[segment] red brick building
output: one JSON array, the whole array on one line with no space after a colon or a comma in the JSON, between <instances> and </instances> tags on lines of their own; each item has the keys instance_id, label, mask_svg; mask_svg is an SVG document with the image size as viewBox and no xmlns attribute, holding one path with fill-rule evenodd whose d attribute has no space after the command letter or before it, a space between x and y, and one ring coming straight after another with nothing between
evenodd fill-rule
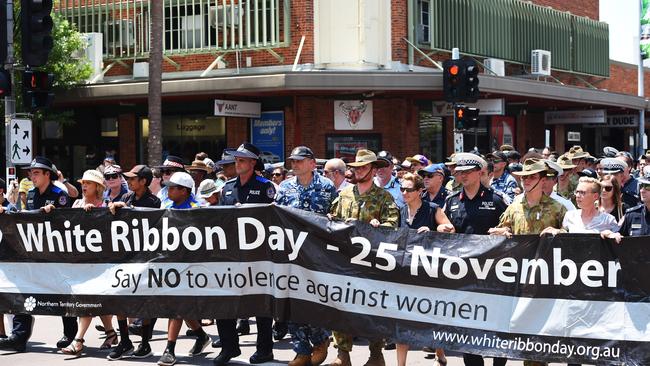
<instances>
[{"instance_id":1,"label":"red brick building","mask_svg":"<svg viewBox=\"0 0 650 366\"><path fill-rule=\"evenodd\" d=\"M580 118L638 115L639 109L646 108L646 100L636 96L637 66L610 62L608 52L609 35L606 24L598 22L598 0L574 2L543 0L533 1L540 6L517 1L407 0L392 1L322 0L257 0L244 3L237 0L165 1L163 100L163 148L166 153L181 155L189 161L198 150L217 158L224 147L232 147L272 130L255 129L249 118L237 116L215 116L215 100L259 103L261 112L283 112L281 125L268 137L286 153L298 145L310 145L320 157L333 157L359 146L388 150L400 158L423 151L435 161L441 161L454 150L453 120L444 114L442 95L442 72L433 63L450 58L450 48L457 45L462 53L497 66L503 61L503 76L480 74L481 99L490 100L491 111L463 133L465 150L476 146L484 153L503 143L512 143L521 151L549 143L559 151L577 142L593 152L607 145L628 149L637 129L545 123L545 112L579 111ZM60 130L45 124L37 149L55 160L75 177L102 158L105 151L115 149L121 164L128 167L144 160L148 133L146 68L148 44L148 2L139 0L62 0L57 11L87 33L96 33L103 64L92 82L57 96L57 108L74 111L76 125ZM369 129L341 126L343 108L363 108L372 125ZM532 75L531 50L551 50L551 76ZM650 90L650 77L646 77L646 90ZM84 155L87 164L78 163Z\"/></svg>"}]
</instances>

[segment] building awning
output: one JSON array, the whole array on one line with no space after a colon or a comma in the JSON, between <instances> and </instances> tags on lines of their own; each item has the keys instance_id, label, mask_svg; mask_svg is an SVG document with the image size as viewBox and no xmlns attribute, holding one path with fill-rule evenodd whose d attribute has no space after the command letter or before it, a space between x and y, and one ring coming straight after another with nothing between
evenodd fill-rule
<instances>
[{"instance_id":1,"label":"building awning","mask_svg":"<svg viewBox=\"0 0 650 366\"><path fill-rule=\"evenodd\" d=\"M163 96L213 95L253 93L264 93L280 91L359 91L363 92L376 91L395 91L424 92L441 91L443 80L441 72L423 72L310 71L306 72L289 72L258 74L243 74L200 78L200 77L169 79L163 79ZM647 108L648 102L642 97L603 90L583 88L514 77L503 77L480 75L480 92L515 96L555 100L567 102L634 109ZM80 105L102 100L115 100L124 101L147 98L149 84L145 81L126 81L80 86L57 95L55 100L57 105Z\"/></svg>"}]
</instances>

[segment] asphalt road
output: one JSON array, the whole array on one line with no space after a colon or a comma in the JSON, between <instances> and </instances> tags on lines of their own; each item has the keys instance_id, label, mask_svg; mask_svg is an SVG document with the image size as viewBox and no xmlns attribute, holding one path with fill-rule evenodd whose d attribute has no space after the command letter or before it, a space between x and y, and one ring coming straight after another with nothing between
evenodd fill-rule
<instances>
[{"instance_id":1,"label":"asphalt road","mask_svg":"<svg viewBox=\"0 0 650 366\"><path fill-rule=\"evenodd\" d=\"M126 365L130 366L143 365L155 365L164 350L166 343L166 334L167 320L158 320L151 343L155 356L143 360L127 359L116 361L108 361L106 357L109 351L99 350L103 334L94 329L94 324L101 324L98 318L94 319L93 323L85 337L85 350L80 357L73 357L62 354L55 346L56 342L62 335L62 324L60 318L54 317L36 316L34 331L28 346L28 352L20 353L0 350L0 365L7 366L32 365L45 365L49 366L64 365L68 366L91 365L109 365L113 366ZM219 350L208 346L202 355L191 357L187 354L193 344L194 338L184 336L186 329L184 325L176 346L176 353L179 365L212 365L212 359L218 354ZM255 331L254 320L251 319L251 335L240 337L242 355L232 361L232 365L248 365L248 358L255 352ZM275 361L263 365L286 365L294 356L288 336L281 341L275 343L274 351ZM354 366L364 365L369 354L366 344L360 342L354 349L352 353L352 362ZM424 358L427 354L421 351L410 351L407 364L417 366L424 365L433 366L433 360ZM394 351L383 351L387 365L396 365L396 356ZM463 366L462 358L452 354L448 358L448 366ZM331 346L326 364L334 360L336 356L336 350ZM214 336L216 332L216 326L205 327L206 332ZM524 364L519 361L508 361L507 366L520 366ZM131 340L137 345L140 338L132 335ZM492 366L491 359L486 359L485 366ZM5 325L11 324L9 320L5 318ZM117 327L117 321L113 318L113 324Z\"/></svg>"}]
</instances>

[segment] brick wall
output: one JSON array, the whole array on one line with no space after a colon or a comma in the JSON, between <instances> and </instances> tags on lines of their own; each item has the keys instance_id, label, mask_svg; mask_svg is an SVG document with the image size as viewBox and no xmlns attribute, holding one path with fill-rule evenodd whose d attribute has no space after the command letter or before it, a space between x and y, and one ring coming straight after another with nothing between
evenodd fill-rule
<instances>
[{"instance_id":1,"label":"brick wall","mask_svg":"<svg viewBox=\"0 0 650 366\"><path fill-rule=\"evenodd\" d=\"M588 17L595 20L599 20L599 0L570 0L568 1L564 0L532 0L533 3L544 6L549 6L557 10L564 11L568 11L575 15Z\"/></svg>"},{"instance_id":2,"label":"brick wall","mask_svg":"<svg viewBox=\"0 0 650 366\"><path fill-rule=\"evenodd\" d=\"M303 144L311 147L318 156L325 156L327 148L326 143L326 136L330 134L352 135L357 134L378 133L382 135L381 145L384 150L388 150L395 156L402 157L415 154L419 148L419 134L417 118L417 109L410 99L401 99L397 98L373 100L373 123L374 129L370 131L340 131L334 130L334 99L314 97L298 97L296 109L296 129L292 132L294 136L290 135L288 130L286 138L287 143L286 148L288 152L296 144ZM293 139L294 145L289 144ZM297 139L295 133L299 134Z\"/></svg>"}]
</instances>

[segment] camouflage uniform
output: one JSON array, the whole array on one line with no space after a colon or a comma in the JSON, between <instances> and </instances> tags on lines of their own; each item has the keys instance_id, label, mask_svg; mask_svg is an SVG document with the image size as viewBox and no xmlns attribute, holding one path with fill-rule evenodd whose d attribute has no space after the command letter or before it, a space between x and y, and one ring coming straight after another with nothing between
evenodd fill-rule
<instances>
[{"instance_id":1,"label":"camouflage uniform","mask_svg":"<svg viewBox=\"0 0 650 366\"><path fill-rule=\"evenodd\" d=\"M533 207L528 207L528 202L525 197L512 203L501 216L498 227L503 228L505 227L510 228L511 232L516 235L527 234L538 234L548 227L561 228L563 219L567 209L560 203L552 199L546 195L543 195L539 203Z\"/></svg>"},{"instance_id":2,"label":"camouflage uniform","mask_svg":"<svg viewBox=\"0 0 650 366\"><path fill-rule=\"evenodd\" d=\"M336 219L346 220L347 219L354 219L365 222L369 222L373 219L377 219L382 226L397 228L400 219L399 210L393 200L392 196L385 190L373 184L369 190L364 194L360 194L356 185L347 188L340 192L339 196L332 204L330 212ZM337 331L332 332L335 342L335 346L341 350L350 352L353 345L353 336ZM380 352L384 345L383 339L370 340L369 348L371 352L376 351Z\"/></svg>"},{"instance_id":3,"label":"camouflage uniform","mask_svg":"<svg viewBox=\"0 0 650 366\"><path fill-rule=\"evenodd\" d=\"M281 183L276 198L276 202L280 205L292 207L321 214L328 214L331 203L338 195L337 190L333 183L329 179L314 172L312 181L306 188L299 183L297 177L286 180ZM326 341L329 341L330 332L326 329L305 324L298 324L291 322L287 325L292 338L293 350L299 355L310 355L312 352L312 345L319 345Z\"/></svg>"},{"instance_id":4,"label":"camouflage uniform","mask_svg":"<svg viewBox=\"0 0 650 366\"><path fill-rule=\"evenodd\" d=\"M516 179L510 174L505 170L502 175L498 178L496 178L492 181L491 186L494 190L499 191L503 193L509 197L511 202L514 198L515 194L515 190L518 186Z\"/></svg>"},{"instance_id":5,"label":"camouflage uniform","mask_svg":"<svg viewBox=\"0 0 650 366\"><path fill-rule=\"evenodd\" d=\"M560 203L552 199L548 195L543 195L539 203L533 207L529 207L525 196L512 203L501 216L498 227L506 227L510 228L511 232L516 235L525 234L538 234L547 227L561 228L563 219L567 209ZM533 361L524 361L524 366L544 366L548 364L543 362Z\"/></svg>"},{"instance_id":6,"label":"camouflage uniform","mask_svg":"<svg viewBox=\"0 0 650 366\"><path fill-rule=\"evenodd\" d=\"M340 192L339 196L332 204L330 211L334 218L342 220L353 219L365 222L369 222L373 219L377 219L381 225L396 228L399 224L399 211L390 193L379 187L373 184L369 190L361 195L356 185L349 187Z\"/></svg>"}]
</instances>

